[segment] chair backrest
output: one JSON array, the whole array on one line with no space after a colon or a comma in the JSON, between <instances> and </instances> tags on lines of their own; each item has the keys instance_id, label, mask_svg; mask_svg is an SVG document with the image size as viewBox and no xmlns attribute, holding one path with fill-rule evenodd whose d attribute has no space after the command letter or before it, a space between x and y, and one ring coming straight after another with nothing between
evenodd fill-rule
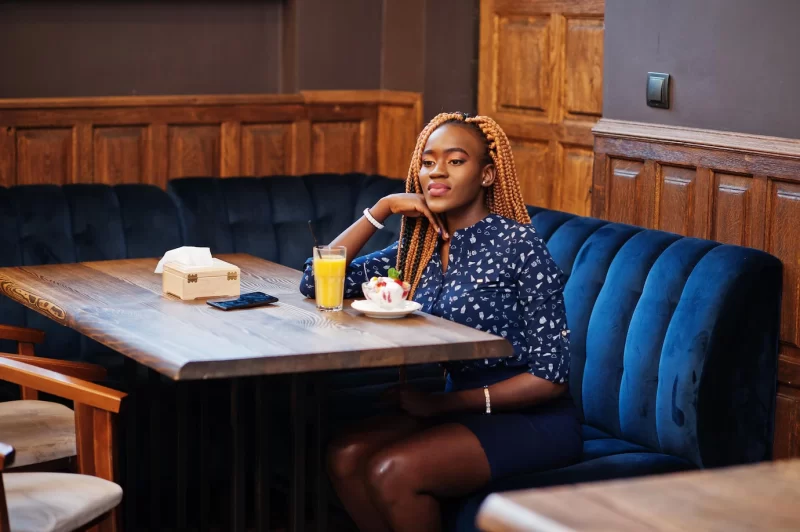
<instances>
[{"instance_id":1,"label":"chair backrest","mask_svg":"<svg viewBox=\"0 0 800 532\"><path fill-rule=\"evenodd\" d=\"M587 423L609 434L656 450L685 458L699 466L714 466L757 461L771 456L776 385L782 275L782 266L778 259L761 251L531 207L532 223L567 276L565 299L571 336L571 392Z\"/></svg>"}]
</instances>

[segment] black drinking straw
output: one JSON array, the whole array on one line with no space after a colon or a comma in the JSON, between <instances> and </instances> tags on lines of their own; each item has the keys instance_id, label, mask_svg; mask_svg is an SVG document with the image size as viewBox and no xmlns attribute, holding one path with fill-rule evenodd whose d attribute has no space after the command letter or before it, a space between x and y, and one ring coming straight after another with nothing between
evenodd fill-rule
<instances>
[{"instance_id":1,"label":"black drinking straw","mask_svg":"<svg viewBox=\"0 0 800 532\"><path fill-rule=\"evenodd\" d=\"M318 241L314 233L311 220L308 220L308 225L313 241L314 239L315 247L319 247Z\"/></svg>"}]
</instances>

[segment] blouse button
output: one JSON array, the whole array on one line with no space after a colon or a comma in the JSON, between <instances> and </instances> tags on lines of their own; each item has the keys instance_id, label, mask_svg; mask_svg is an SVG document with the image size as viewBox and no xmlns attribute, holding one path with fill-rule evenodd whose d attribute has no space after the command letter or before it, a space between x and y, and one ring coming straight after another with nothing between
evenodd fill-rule
<instances>
[{"instance_id":1,"label":"blouse button","mask_svg":"<svg viewBox=\"0 0 800 532\"><path fill-rule=\"evenodd\" d=\"M562 330L561 335L562 333L562 336L566 337L568 333L568 331L566 330Z\"/></svg>"}]
</instances>

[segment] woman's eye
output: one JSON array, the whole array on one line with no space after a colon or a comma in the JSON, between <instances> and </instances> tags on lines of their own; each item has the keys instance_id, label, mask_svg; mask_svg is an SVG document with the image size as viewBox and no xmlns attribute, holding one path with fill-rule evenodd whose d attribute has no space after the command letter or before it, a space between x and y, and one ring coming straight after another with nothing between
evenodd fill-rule
<instances>
[{"instance_id":1,"label":"woman's eye","mask_svg":"<svg viewBox=\"0 0 800 532\"><path fill-rule=\"evenodd\" d=\"M461 159L454 159L450 161L450 164L457 165L465 164L464 163L465 161Z\"/></svg>"},{"instance_id":2,"label":"woman's eye","mask_svg":"<svg viewBox=\"0 0 800 532\"><path fill-rule=\"evenodd\" d=\"M433 161L425 160L423 161L422 162L422 166L425 167L431 167L435 164L434 163Z\"/></svg>"}]
</instances>

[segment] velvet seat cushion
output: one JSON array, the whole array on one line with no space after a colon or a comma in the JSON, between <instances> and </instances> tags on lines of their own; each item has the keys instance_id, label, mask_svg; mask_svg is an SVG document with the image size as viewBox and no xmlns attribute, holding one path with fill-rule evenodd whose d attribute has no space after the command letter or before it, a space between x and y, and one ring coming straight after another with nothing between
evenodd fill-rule
<instances>
[{"instance_id":1,"label":"velvet seat cushion","mask_svg":"<svg viewBox=\"0 0 800 532\"><path fill-rule=\"evenodd\" d=\"M122 498L122 489L115 483L92 476L66 473L3 473L3 479L12 532L70 532L88 523L117 506Z\"/></svg>"},{"instance_id":2,"label":"velvet seat cushion","mask_svg":"<svg viewBox=\"0 0 800 532\"><path fill-rule=\"evenodd\" d=\"M625 452L625 445L632 445L622 440L610 438L584 441L584 460L568 467L526 475L515 476L493 482L484 490L463 499L447 502L443 513L447 530L462 532L478 530L475 525L478 511L484 499L491 493L550 486L581 483L668 473L695 469L695 466L686 460L658 452ZM591 458L592 453L603 454L594 446L600 442L605 442L607 452L615 453ZM621 455L614 452L621 451Z\"/></svg>"},{"instance_id":3,"label":"velvet seat cushion","mask_svg":"<svg viewBox=\"0 0 800 532\"><path fill-rule=\"evenodd\" d=\"M28 400L18 400L0 403L0 440L14 447L16 452L13 467L20 467L70 457L76 455L76 436L73 410L64 405L48 401Z\"/></svg>"}]
</instances>

